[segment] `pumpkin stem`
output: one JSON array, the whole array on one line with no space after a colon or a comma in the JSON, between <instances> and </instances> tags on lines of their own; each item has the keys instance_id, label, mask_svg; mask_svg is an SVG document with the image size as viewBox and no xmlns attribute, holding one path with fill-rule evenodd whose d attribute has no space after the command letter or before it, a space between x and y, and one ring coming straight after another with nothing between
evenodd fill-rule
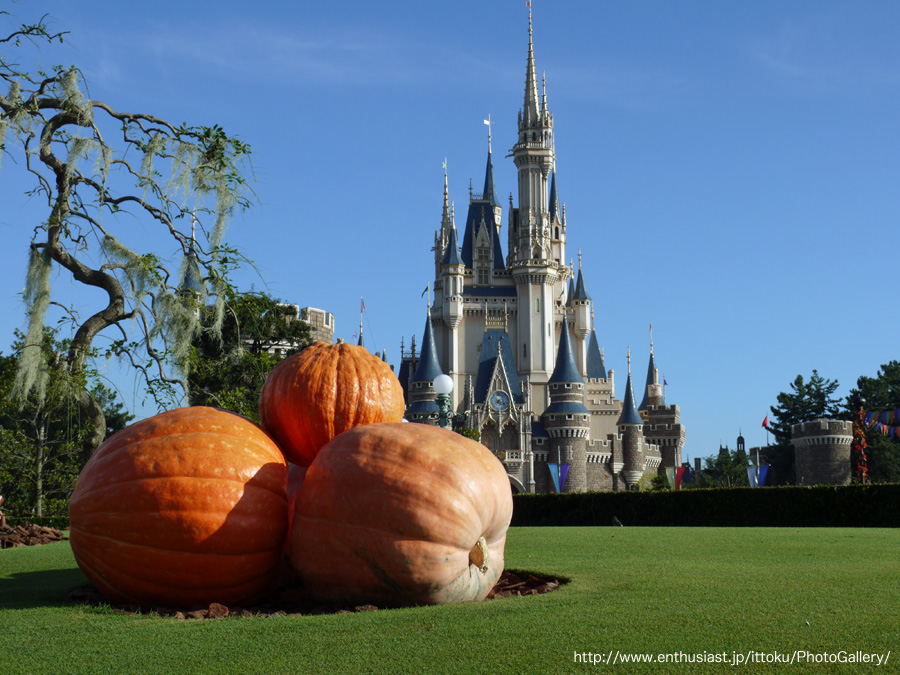
<instances>
[{"instance_id":1,"label":"pumpkin stem","mask_svg":"<svg viewBox=\"0 0 900 675\"><path fill-rule=\"evenodd\" d=\"M489 550L484 537L482 535L478 540L469 553L469 564L477 566L482 573L486 573L488 569Z\"/></svg>"}]
</instances>

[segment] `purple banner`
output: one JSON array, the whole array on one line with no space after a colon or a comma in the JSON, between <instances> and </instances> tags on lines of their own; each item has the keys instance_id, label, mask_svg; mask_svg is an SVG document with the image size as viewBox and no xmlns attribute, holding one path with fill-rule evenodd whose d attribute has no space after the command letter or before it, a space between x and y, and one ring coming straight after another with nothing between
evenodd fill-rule
<instances>
[{"instance_id":1,"label":"purple banner","mask_svg":"<svg viewBox=\"0 0 900 675\"><path fill-rule=\"evenodd\" d=\"M559 484L558 493L564 488L570 466L569 464L560 464L559 469Z\"/></svg>"}]
</instances>

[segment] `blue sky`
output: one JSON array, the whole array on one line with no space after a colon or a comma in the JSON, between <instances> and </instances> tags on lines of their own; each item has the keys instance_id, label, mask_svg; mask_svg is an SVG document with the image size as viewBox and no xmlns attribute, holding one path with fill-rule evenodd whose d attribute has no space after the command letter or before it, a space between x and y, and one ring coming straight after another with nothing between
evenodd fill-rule
<instances>
[{"instance_id":1,"label":"blue sky","mask_svg":"<svg viewBox=\"0 0 900 675\"><path fill-rule=\"evenodd\" d=\"M819 373L840 382L843 396L859 375L874 375L881 364L899 357L894 297L900 200L900 4L893 2L535 2L534 35L537 69L546 72L549 106L554 114L560 199L566 203L571 256L582 250L586 286L595 303L597 334L623 396L627 346L631 345L637 381L645 377L652 321L657 362L687 429L686 456L709 456L743 430L749 446L765 443L761 420L797 374ZM515 189L515 167L504 156L515 140L517 112L523 102L528 16L524 1L423 3L386 1L329 3L157 2L153 6L107 1L31 0L12 5L14 23L48 12L52 28L72 31L65 46L41 49L37 57L44 65L75 63L88 78L92 95L121 109L148 112L178 122L221 125L253 146L255 208L234 220L225 239L243 249L260 270L242 272L237 279L289 302L323 308L336 314L337 334L349 340L358 328L360 295L366 297L365 343L398 364L400 340L421 339L426 309L421 293L433 276L432 239L440 221L444 156L448 161L451 196L462 219L470 177L480 190L488 144L482 120L491 114L497 188L504 196ZM3 241L0 348L7 352L14 328L24 326L21 298L30 228L45 217L14 162L5 159L0 170L0 231ZM64 277L54 278L54 290L87 312L94 296L73 295ZM172 252L145 222L134 221L131 233ZM128 404L140 409L140 392L111 367Z\"/></svg>"}]
</instances>

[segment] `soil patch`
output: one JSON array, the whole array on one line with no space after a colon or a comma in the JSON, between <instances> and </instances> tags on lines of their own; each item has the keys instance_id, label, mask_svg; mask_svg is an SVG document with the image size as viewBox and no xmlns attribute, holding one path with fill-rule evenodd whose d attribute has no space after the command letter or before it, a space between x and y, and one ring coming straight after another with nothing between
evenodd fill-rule
<instances>
[{"instance_id":1,"label":"soil patch","mask_svg":"<svg viewBox=\"0 0 900 675\"><path fill-rule=\"evenodd\" d=\"M279 617L328 614L344 614L368 611L379 611L378 607L372 605L344 606L324 605L312 599L302 588L286 587L280 589L267 602L250 607L228 607L215 602L206 607L142 609L136 606L110 605L114 612L129 614L142 613L154 616L172 617L179 620L206 619L216 619L236 617L251 618L275 618ZM513 596L535 595L547 593L557 589L569 579L519 571L505 571L497 584L488 595L487 599L498 599ZM107 605L107 601L93 586L73 590L69 596L69 601L94 605Z\"/></svg>"}]
</instances>

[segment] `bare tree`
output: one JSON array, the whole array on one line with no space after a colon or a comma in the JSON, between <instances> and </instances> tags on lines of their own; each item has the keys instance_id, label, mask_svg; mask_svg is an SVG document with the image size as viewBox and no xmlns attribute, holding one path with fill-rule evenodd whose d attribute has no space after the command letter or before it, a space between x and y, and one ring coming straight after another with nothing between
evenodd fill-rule
<instances>
[{"instance_id":1,"label":"bare tree","mask_svg":"<svg viewBox=\"0 0 900 675\"><path fill-rule=\"evenodd\" d=\"M244 142L229 136L218 126L176 125L145 113L123 112L89 96L86 82L78 68L56 66L49 72L25 72L4 51L63 40L63 33L51 33L44 17L37 23L23 26L0 38L0 75L8 91L0 95L0 161L11 158L34 177L33 194L47 204L47 221L34 223L26 284L27 330L15 386L19 397L46 392L49 368L60 368L75 374L83 372L96 338L103 333L111 339L106 353L121 357L141 376L150 396L162 407L180 398L186 388L186 360L192 339L201 329L198 308L212 304L217 319L209 329L214 333L221 327L228 272L240 256L222 242L225 225L232 212L250 205L244 173L250 149ZM72 332L69 350L51 365L41 355L40 342L48 309L54 302L49 281L55 268L84 285L102 289L105 299L90 316L80 317L71 312ZM125 233L132 231L134 218L155 225L180 251L175 260L131 248ZM90 452L102 443L106 427L102 407L82 388L76 402L95 429L84 445Z\"/></svg>"}]
</instances>

